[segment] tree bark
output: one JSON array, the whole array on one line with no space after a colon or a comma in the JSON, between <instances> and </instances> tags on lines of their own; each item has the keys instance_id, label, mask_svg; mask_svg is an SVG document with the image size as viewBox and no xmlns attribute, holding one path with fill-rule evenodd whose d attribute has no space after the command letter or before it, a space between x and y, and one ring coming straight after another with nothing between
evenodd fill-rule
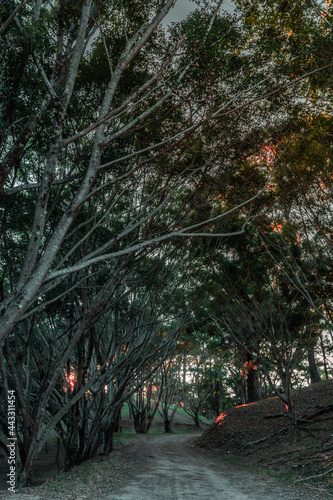
<instances>
[{"instance_id":1,"label":"tree bark","mask_svg":"<svg viewBox=\"0 0 333 500\"><path fill-rule=\"evenodd\" d=\"M311 380L311 384L321 381L321 377L318 370L314 353L314 347L313 345L308 347L308 359L310 376Z\"/></svg>"},{"instance_id":2,"label":"tree bark","mask_svg":"<svg viewBox=\"0 0 333 500\"><path fill-rule=\"evenodd\" d=\"M245 403L247 404L261 400L261 398L256 382L256 370L253 364L253 358L251 354L245 351L244 356L245 360L246 376L246 398Z\"/></svg>"}]
</instances>

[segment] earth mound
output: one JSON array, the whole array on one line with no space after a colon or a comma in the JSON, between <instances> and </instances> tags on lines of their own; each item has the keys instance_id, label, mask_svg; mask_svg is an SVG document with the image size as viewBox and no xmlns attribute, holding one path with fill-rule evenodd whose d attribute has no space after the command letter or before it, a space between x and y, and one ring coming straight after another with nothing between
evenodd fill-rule
<instances>
[{"instance_id":1,"label":"earth mound","mask_svg":"<svg viewBox=\"0 0 333 500\"><path fill-rule=\"evenodd\" d=\"M315 383L294 393L295 404L299 420L298 427L290 428L286 409L284 403L277 397L272 398L236 407L223 412L207 430L196 441L197 446L210 450L214 450L225 457L265 470L274 474L279 474L295 482L319 482L326 488L331 489L333 476L333 380Z\"/></svg>"}]
</instances>

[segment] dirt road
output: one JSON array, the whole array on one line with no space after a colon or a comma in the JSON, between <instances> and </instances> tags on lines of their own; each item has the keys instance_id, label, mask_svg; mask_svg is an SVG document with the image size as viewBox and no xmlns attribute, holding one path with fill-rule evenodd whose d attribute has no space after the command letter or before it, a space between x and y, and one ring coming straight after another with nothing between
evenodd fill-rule
<instances>
[{"instance_id":1,"label":"dirt road","mask_svg":"<svg viewBox=\"0 0 333 500\"><path fill-rule=\"evenodd\" d=\"M142 457L144 461L144 471L131 479L121 491L108 497L109 500L233 500L314 500L324 498L317 492L283 484L278 480L256 474L232 465L223 463L219 460L213 458L192 445L194 436L166 435L162 436L150 436L146 442L141 440L134 452L137 458Z\"/></svg>"},{"instance_id":2,"label":"dirt road","mask_svg":"<svg viewBox=\"0 0 333 500\"><path fill-rule=\"evenodd\" d=\"M120 447L107 457L99 457L75 467L71 471L56 476L40 486L27 488L12 496L0 491L0 499L9 500L84 500L324 500L333 499L326 490L320 491L312 486L308 488L287 485L278 480L262 474L258 474L240 466L223 462L217 454L194 446L194 441L198 434L192 436L179 434L170 435L159 434L137 436L134 441Z\"/></svg>"}]
</instances>

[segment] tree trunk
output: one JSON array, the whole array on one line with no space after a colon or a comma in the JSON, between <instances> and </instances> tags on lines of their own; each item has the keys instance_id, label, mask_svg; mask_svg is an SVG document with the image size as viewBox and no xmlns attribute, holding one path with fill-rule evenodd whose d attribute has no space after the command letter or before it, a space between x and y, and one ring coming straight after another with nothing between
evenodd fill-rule
<instances>
[{"instance_id":1,"label":"tree trunk","mask_svg":"<svg viewBox=\"0 0 333 500\"><path fill-rule=\"evenodd\" d=\"M171 422L169 418L167 417L165 417L164 420L164 426L165 432L170 433L171 431Z\"/></svg>"},{"instance_id":2,"label":"tree trunk","mask_svg":"<svg viewBox=\"0 0 333 500\"><path fill-rule=\"evenodd\" d=\"M252 367L248 370L246 382L247 384L247 395L246 402L247 404L261 400L261 397L256 384L256 372Z\"/></svg>"},{"instance_id":3,"label":"tree trunk","mask_svg":"<svg viewBox=\"0 0 333 500\"><path fill-rule=\"evenodd\" d=\"M114 419L114 432L119 433L117 432L121 432L122 428L121 427L121 409L123 409L119 406L116 410L115 412Z\"/></svg>"},{"instance_id":4,"label":"tree trunk","mask_svg":"<svg viewBox=\"0 0 333 500\"><path fill-rule=\"evenodd\" d=\"M134 406L130 400L129 404L132 408L132 414L134 422L134 425L136 433L147 433L149 428L147 424L148 424L147 414L146 407L144 407L141 409Z\"/></svg>"},{"instance_id":5,"label":"tree trunk","mask_svg":"<svg viewBox=\"0 0 333 500\"><path fill-rule=\"evenodd\" d=\"M297 415L294 403L293 401L290 401L286 406L287 411L289 419L290 424L292 427L296 427L297 425Z\"/></svg>"},{"instance_id":6,"label":"tree trunk","mask_svg":"<svg viewBox=\"0 0 333 500\"><path fill-rule=\"evenodd\" d=\"M321 381L321 377L318 370L315 358L314 351L314 346L310 346L309 348L308 346L308 359L310 376L311 380L311 384Z\"/></svg>"},{"instance_id":7,"label":"tree trunk","mask_svg":"<svg viewBox=\"0 0 333 500\"><path fill-rule=\"evenodd\" d=\"M200 429L199 415L198 412L195 412L193 416L194 422L195 422L195 426Z\"/></svg>"},{"instance_id":8,"label":"tree trunk","mask_svg":"<svg viewBox=\"0 0 333 500\"><path fill-rule=\"evenodd\" d=\"M256 380L256 365L253 364L253 358L249 352L244 352L245 362L244 366L246 370L246 404L254 402L261 400L261 397L257 387Z\"/></svg>"},{"instance_id":9,"label":"tree trunk","mask_svg":"<svg viewBox=\"0 0 333 500\"><path fill-rule=\"evenodd\" d=\"M214 399L214 413L217 418L220 414L221 413L220 408L221 393L220 384L219 378L218 377L215 384Z\"/></svg>"},{"instance_id":10,"label":"tree trunk","mask_svg":"<svg viewBox=\"0 0 333 500\"><path fill-rule=\"evenodd\" d=\"M320 338L320 342L322 351L324 366L324 368L326 380L328 380L329 377L328 376L327 361L325 348L323 340L323 335L321 335Z\"/></svg>"},{"instance_id":11,"label":"tree trunk","mask_svg":"<svg viewBox=\"0 0 333 500\"><path fill-rule=\"evenodd\" d=\"M289 422L292 427L297 427L297 415L295 405L295 401L292 394L291 374L289 368L290 367L286 367L284 373L281 374L281 378L285 392L286 408L289 419Z\"/></svg>"},{"instance_id":12,"label":"tree trunk","mask_svg":"<svg viewBox=\"0 0 333 500\"><path fill-rule=\"evenodd\" d=\"M143 413L139 413L136 415L134 415L134 424L136 433L146 433L148 432L147 425L147 419L144 411Z\"/></svg>"},{"instance_id":13,"label":"tree trunk","mask_svg":"<svg viewBox=\"0 0 333 500\"><path fill-rule=\"evenodd\" d=\"M69 471L72 467L76 465L80 465L82 463L82 459L79 450L77 439L77 433L75 433L76 435L76 439L70 439L70 441L68 445L65 450L65 461L64 467L65 471Z\"/></svg>"},{"instance_id":14,"label":"tree trunk","mask_svg":"<svg viewBox=\"0 0 333 500\"><path fill-rule=\"evenodd\" d=\"M113 449L113 443L114 429L114 425L112 421L111 423L104 432L104 454L109 454Z\"/></svg>"},{"instance_id":15,"label":"tree trunk","mask_svg":"<svg viewBox=\"0 0 333 500\"><path fill-rule=\"evenodd\" d=\"M242 405L246 404L246 392L245 381L243 377L240 382L239 389L239 394L241 401L241 403Z\"/></svg>"}]
</instances>

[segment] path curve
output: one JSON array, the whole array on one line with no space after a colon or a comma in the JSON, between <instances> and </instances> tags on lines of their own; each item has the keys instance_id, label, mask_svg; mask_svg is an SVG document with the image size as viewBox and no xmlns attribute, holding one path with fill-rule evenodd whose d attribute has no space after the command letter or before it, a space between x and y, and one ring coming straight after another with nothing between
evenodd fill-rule
<instances>
[{"instance_id":1,"label":"path curve","mask_svg":"<svg viewBox=\"0 0 333 500\"><path fill-rule=\"evenodd\" d=\"M232 465L223 463L216 458L208 457L206 453L193 446L194 436L164 435L162 436L150 436L146 441L140 440L136 447L135 454L138 460L141 456L144 461L144 471L133 477L119 493L110 496L108 500L234 500L315 500L321 498L317 493L283 484L277 480L248 471Z\"/></svg>"}]
</instances>

